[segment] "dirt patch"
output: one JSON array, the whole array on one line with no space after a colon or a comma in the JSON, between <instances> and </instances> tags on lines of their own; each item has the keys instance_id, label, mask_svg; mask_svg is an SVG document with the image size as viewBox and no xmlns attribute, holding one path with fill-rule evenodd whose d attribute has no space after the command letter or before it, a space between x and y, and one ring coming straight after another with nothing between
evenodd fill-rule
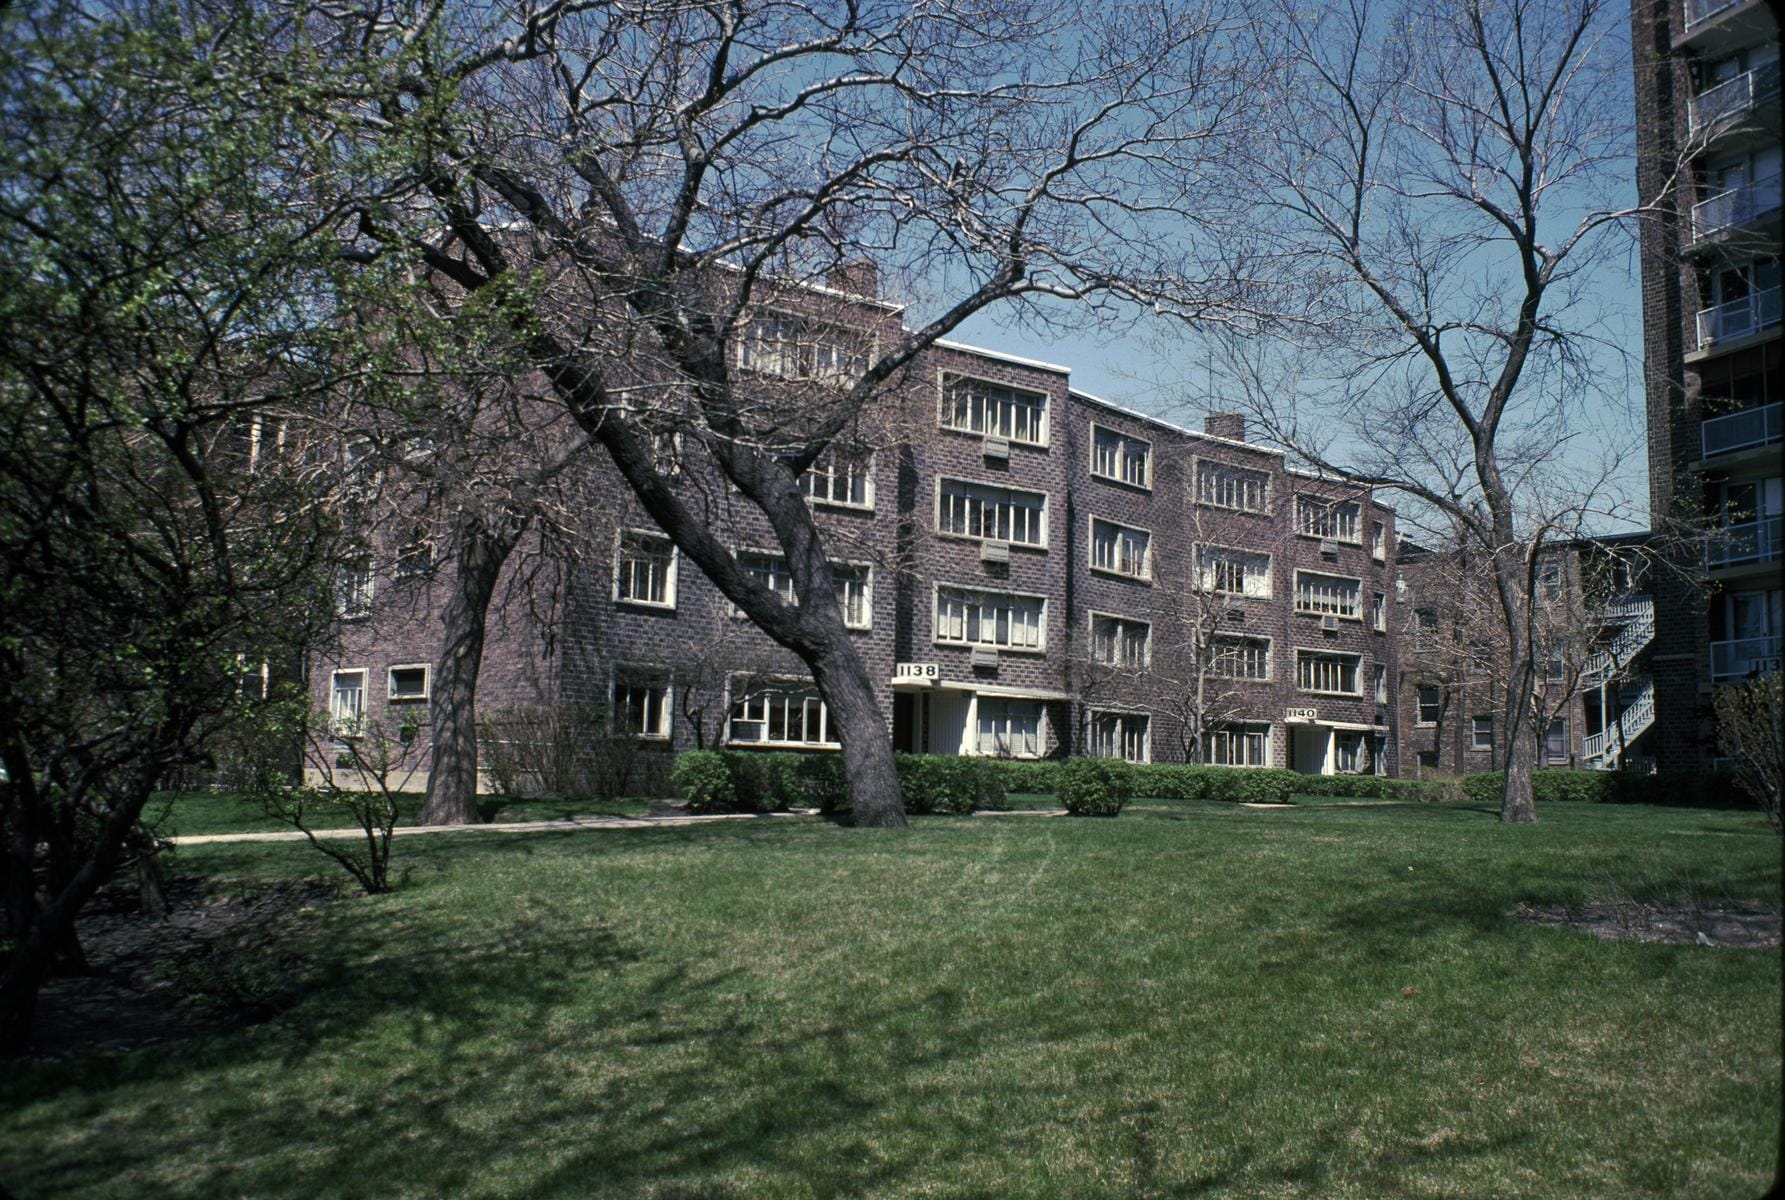
<instances>
[{"instance_id":1,"label":"dirt patch","mask_svg":"<svg viewBox=\"0 0 1785 1200\"><path fill-rule=\"evenodd\" d=\"M1509 914L1515 919L1541 925L1562 926L1586 931L1603 940L1633 939L1641 941L1752 949L1777 948L1781 945L1781 915L1779 909L1767 910L1743 906L1684 903L1666 905L1621 901L1592 903L1576 906L1533 906L1521 903Z\"/></svg>"},{"instance_id":2,"label":"dirt patch","mask_svg":"<svg viewBox=\"0 0 1785 1200\"><path fill-rule=\"evenodd\" d=\"M121 1051L233 1029L265 1019L296 1000L307 962L289 948L293 931L318 907L338 897L338 886L315 880L287 881L217 892L198 879L174 879L166 888L171 911L165 918L141 913L134 888L118 882L95 895L78 922L90 970L86 975L52 979L41 992L32 1040L23 1057L29 1060L66 1059L103 1051Z\"/></svg>"}]
</instances>

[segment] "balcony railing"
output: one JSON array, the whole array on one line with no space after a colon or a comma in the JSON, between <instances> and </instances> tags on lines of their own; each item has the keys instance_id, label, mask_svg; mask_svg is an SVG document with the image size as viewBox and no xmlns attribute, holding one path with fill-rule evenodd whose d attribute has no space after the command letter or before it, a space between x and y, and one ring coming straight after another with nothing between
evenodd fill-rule
<instances>
[{"instance_id":1,"label":"balcony railing","mask_svg":"<svg viewBox=\"0 0 1785 1200\"><path fill-rule=\"evenodd\" d=\"M1687 28L1702 23L1740 2L1740 0L1686 0L1685 8Z\"/></svg>"},{"instance_id":2,"label":"balcony railing","mask_svg":"<svg viewBox=\"0 0 1785 1200\"><path fill-rule=\"evenodd\" d=\"M1773 562L1781 557L1781 516L1775 515L1728 526L1708 531L1705 541L1705 566L1707 571L1747 564Z\"/></svg>"},{"instance_id":3,"label":"balcony railing","mask_svg":"<svg viewBox=\"0 0 1785 1200\"><path fill-rule=\"evenodd\" d=\"M1780 69L1778 61L1774 61L1755 68L1715 86L1692 98L1690 102L1690 125L1692 133L1697 134L1715 124L1739 117L1760 104L1777 97L1780 91Z\"/></svg>"},{"instance_id":4,"label":"balcony railing","mask_svg":"<svg viewBox=\"0 0 1785 1200\"><path fill-rule=\"evenodd\" d=\"M1694 241L1703 241L1725 230L1744 225L1781 207L1781 183L1779 173L1773 174L1726 190L1691 206L1691 228Z\"/></svg>"},{"instance_id":5,"label":"balcony railing","mask_svg":"<svg viewBox=\"0 0 1785 1200\"><path fill-rule=\"evenodd\" d=\"M1785 439L1785 401L1776 401L1770 404L1742 410L1706 420L1701 424L1701 442L1703 457L1708 458L1717 455L1769 444Z\"/></svg>"},{"instance_id":6,"label":"balcony railing","mask_svg":"<svg viewBox=\"0 0 1785 1200\"><path fill-rule=\"evenodd\" d=\"M1710 643L1710 673L1713 680L1745 678L1753 674L1776 672L1781 669L1781 638L1777 635L1763 637L1730 640Z\"/></svg>"},{"instance_id":7,"label":"balcony railing","mask_svg":"<svg viewBox=\"0 0 1785 1200\"><path fill-rule=\"evenodd\" d=\"M1775 286L1721 305L1700 311L1697 315L1697 341L1701 348L1720 341L1728 341L1755 333L1778 324L1780 320L1780 288Z\"/></svg>"}]
</instances>

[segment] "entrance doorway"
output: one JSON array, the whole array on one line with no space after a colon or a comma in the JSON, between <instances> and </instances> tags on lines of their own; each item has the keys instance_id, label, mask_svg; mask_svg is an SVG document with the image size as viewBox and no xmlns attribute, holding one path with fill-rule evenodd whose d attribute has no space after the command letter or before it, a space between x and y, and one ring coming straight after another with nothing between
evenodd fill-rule
<instances>
[{"instance_id":1,"label":"entrance doorway","mask_svg":"<svg viewBox=\"0 0 1785 1200\"><path fill-rule=\"evenodd\" d=\"M1312 725L1289 726L1290 738L1290 765L1293 770L1304 774L1317 775L1326 774L1332 730L1325 727Z\"/></svg>"}]
</instances>

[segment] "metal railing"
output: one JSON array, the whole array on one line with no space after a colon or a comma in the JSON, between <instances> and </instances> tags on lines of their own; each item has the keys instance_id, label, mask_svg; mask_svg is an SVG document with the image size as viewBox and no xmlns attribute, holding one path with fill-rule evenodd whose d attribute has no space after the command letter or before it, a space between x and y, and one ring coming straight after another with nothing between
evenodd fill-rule
<instances>
[{"instance_id":1,"label":"metal railing","mask_svg":"<svg viewBox=\"0 0 1785 1200\"><path fill-rule=\"evenodd\" d=\"M1607 645L1589 655L1583 669L1583 682L1596 683L1616 669L1628 664L1654 636L1654 608L1652 598L1647 595L1636 595L1603 607L1601 617L1608 621L1621 621L1625 622Z\"/></svg>"},{"instance_id":2,"label":"metal railing","mask_svg":"<svg viewBox=\"0 0 1785 1200\"><path fill-rule=\"evenodd\" d=\"M1777 442L1785 437L1785 401L1776 401L1769 404L1742 410L1706 420L1701 424L1701 445L1703 457L1708 458L1714 455Z\"/></svg>"},{"instance_id":3,"label":"metal railing","mask_svg":"<svg viewBox=\"0 0 1785 1200\"><path fill-rule=\"evenodd\" d=\"M1693 241L1702 241L1722 231L1749 223L1781 207L1781 183L1779 173L1736 185L1695 204L1690 209L1690 225Z\"/></svg>"},{"instance_id":4,"label":"metal railing","mask_svg":"<svg viewBox=\"0 0 1785 1200\"><path fill-rule=\"evenodd\" d=\"M1775 515L1711 530L1705 535L1704 568L1709 571L1732 566L1775 561L1781 557L1781 516Z\"/></svg>"},{"instance_id":5,"label":"metal railing","mask_svg":"<svg viewBox=\"0 0 1785 1200\"><path fill-rule=\"evenodd\" d=\"M1781 638L1777 635L1729 640L1710 643L1710 673L1713 680L1746 678L1750 675L1776 672L1781 669Z\"/></svg>"},{"instance_id":6,"label":"metal railing","mask_svg":"<svg viewBox=\"0 0 1785 1200\"><path fill-rule=\"evenodd\" d=\"M1692 98L1689 104L1690 131L1696 135L1711 125L1738 117L1763 102L1778 96L1780 89L1780 71L1778 61L1762 65L1712 87Z\"/></svg>"},{"instance_id":7,"label":"metal railing","mask_svg":"<svg viewBox=\"0 0 1785 1200\"><path fill-rule=\"evenodd\" d=\"M1653 682L1649 677L1643 676L1632 681L1633 689L1628 691L1629 701L1615 720L1599 733L1587 735L1583 740L1583 753L1590 764L1605 769L1615 769L1622 753L1653 725L1655 715Z\"/></svg>"},{"instance_id":8,"label":"metal railing","mask_svg":"<svg viewBox=\"0 0 1785 1200\"><path fill-rule=\"evenodd\" d=\"M1778 324L1780 320L1780 287L1774 286L1733 301L1697 312L1697 341L1700 348L1716 342L1742 337Z\"/></svg>"},{"instance_id":9,"label":"metal railing","mask_svg":"<svg viewBox=\"0 0 1785 1200\"><path fill-rule=\"evenodd\" d=\"M1686 0L1685 8L1686 24L1688 28L1711 19L1723 11L1736 5L1741 0Z\"/></svg>"}]
</instances>

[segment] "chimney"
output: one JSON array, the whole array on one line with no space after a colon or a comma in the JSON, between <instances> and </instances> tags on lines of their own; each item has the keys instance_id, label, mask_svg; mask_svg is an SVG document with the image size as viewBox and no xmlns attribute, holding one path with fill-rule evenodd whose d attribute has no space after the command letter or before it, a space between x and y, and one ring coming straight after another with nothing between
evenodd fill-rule
<instances>
[{"instance_id":1,"label":"chimney","mask_svg":"<svg viewBox=\"0 0 1785 1200\"><path fill-rule=\"evenodd\" d=\"M1210 412L1205 419L1205 432L1210 435L1243 442L1246 438L1246 420L1244 414L1235 412Z\"/></svg>"},{"instance_id":2,"label":"chimney","mask_svg":"<svg viewBox=\"0 0 1785 1200\"><path fill-rule=\"evenodd\" d=\"M871 299L877 297L877 264L873 258L856 258L841 261L830 267L827 273L827 285L833 290L847 294Z\"/></svg>"}]
</instances>

